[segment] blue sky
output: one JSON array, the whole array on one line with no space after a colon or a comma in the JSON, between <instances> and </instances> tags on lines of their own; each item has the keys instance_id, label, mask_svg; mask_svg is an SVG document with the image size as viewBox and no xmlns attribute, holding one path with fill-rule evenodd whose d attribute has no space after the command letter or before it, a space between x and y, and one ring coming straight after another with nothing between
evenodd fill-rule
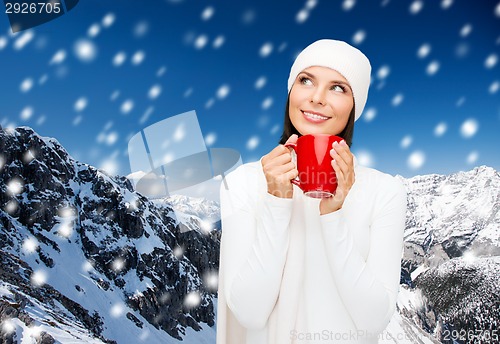
<instances>
[{"instance_id":1,"label":"blue sky","mask_svg":"<svg viewBox=\"0 0 500 344\"><path fill-rule=\"evenodd\" d=\"M12 35L6 14L0 15L0 124L4 127L28 125L42 135L56 138L75 158L114 173L125 175L130 173L127 151L128 140L142 129L166 118L191 110L196 111L202 132L211 147L238 149L244 162L258 159L277 144L282 128L288 73L295 56L303 48L317 39L330 38L344 40L359 48L370 58L373 70L371 87L363 116L356 122L353 151L361 162L382 171L407 177L432 173L446 174L483 165L500 168L499 139L500 119L500 4L499 0L483 1L398 1L394 0L354 1L283 1L106 0L85 0L60 18L29 30Z\"/></svg>"}]
</instances>

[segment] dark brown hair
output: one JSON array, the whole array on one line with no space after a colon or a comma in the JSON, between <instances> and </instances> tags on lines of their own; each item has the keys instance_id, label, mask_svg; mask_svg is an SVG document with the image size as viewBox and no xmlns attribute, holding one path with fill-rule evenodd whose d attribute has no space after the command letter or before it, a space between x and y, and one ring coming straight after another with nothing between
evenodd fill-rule
<instances>
[{"instance_id":1,"label":"dark brown hair","mask_svg":"<svg viewBox=\"0 0 500 344\"><path fill-rule=\"evenodd\" d=\"M296 134L300 137L301 135L293 125L290 119L289 112L289 96L288 96L285 109L284 123L283 132L281 138L279 142L280 144L284 144L292 134ZM345 140L349 147L351 147L353 138L354 131L355 113L355 107L354 105L350 113L348 121L345 128L341 133L336 135L341 137Z\"/></svg>"}]
</instances>

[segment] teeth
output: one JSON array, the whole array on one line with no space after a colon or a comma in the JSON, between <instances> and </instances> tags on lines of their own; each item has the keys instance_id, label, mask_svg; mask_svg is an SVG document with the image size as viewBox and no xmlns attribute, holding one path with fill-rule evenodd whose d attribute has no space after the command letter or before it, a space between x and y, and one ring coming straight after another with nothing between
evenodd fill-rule
<instances>
[{"instance_id":1,"label":"teeth","mask_svg":"<svg viewBox=\"0 0 500 344\"><path fill-rule=\"evenodd\" d=\"M308 113L310 112L305 112L303 113L307 116L315 119L326 120L328 119L328 117L322 116L316 114Z\"/></svg>"}]
</instances>

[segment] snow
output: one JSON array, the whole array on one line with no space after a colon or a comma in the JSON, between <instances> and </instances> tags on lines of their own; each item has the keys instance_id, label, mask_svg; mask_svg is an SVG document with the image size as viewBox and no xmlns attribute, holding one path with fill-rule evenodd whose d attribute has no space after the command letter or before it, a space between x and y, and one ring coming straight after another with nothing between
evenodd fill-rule
<instances>
[{"instance_id":1,"label":"snow","mask_svg":"<svg viewBox=\"0 0 500 344\"><path fill-rule=\"evenodd\" d=\"M97 47L91 40L85 39L81 39L77 41L76 41L74 45L74 52L77 58L82 62L87 62L85 63L92 62L97 56Z\"/></svg>"},{"instance_id":2,"label":"snow","mask_svg":"<svg viewBox=\"0 0 500 344\"><path fill-rule=\"evenodd\" d=\"M273 49L273 44L269 42L265 42L261 47L259 51L259 55L263 58L267 57L272 53Z\"/></svg>"},{"instance_id":3,"label":"snow","mask_svg":"<svg viewBox=\"0 0 500 344\"><path fill-rule=\"evenodd\" d=\"M145 58L145 52L141 50L139 50L132 55L131 59L131 63L136 66L141 64L144 60Z\"/></svg>"},{"instance_id":4,"label":"snow","mask_svg":"<svg viewBox=\"0 0 500 344\"><path fill-rule=\"evenodd\" d=\"M259 144L259 137L255 136L251 136L253 137L249 138L246 144L246 148L251 151L252 150L254 150Z\"/></svg>"},{"instance_id":5,"label":"snow","mask_svg":"<svg viewBox=\"0 0 500 344\"><path fill-rule=\"evenodd\" d=\"M462 124L460 128L460 132L463 138L469 138L473 137L476 133L479 127L479 124L477 120L473 118L472 118L465 120Z\"/></svg>"}]
</instances>

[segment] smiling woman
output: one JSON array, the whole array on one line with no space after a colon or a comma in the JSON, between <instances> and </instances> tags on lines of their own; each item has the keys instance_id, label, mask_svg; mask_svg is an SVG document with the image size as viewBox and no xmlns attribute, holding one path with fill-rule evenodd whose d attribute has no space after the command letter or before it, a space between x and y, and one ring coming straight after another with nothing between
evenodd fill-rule
<instances>
[{"instance_id":1,"label":"smiling woman","mask_svg":"<svg viewBox=\"0 0 500 344\"><path fill-rule=\"evenodd\" d=\"M297 57L292 67L288 81L288 97L281 143L259 161L241 166L226 177L221 192L222 235L220 255L217 342L221 344L230 343L328 343L332 342L375 343L394 312L398 290L406 205L406 191L398 179L370 168L359 166L350 150L355 120L359 118L366 103L371 71L370 62L362 52L344 42L332 40L320 40L305 48ZM297 186L320 166L335 173L336 190L332 192L303 192ZM296 165L290 147L300 147ZM309 170L301 168L301 157L307 156Z\"/></svg>"}]
</instances>

